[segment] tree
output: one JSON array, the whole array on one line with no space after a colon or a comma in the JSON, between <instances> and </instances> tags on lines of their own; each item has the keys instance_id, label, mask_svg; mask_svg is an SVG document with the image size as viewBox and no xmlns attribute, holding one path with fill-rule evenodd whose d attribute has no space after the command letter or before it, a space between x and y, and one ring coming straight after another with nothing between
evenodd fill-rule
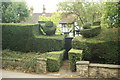
<instances>
[{"instance_id":1,"label":"tree","mask_svg":"<svg viewBox=\"0 0 120 80\"><path fill-rule=\"evenodd\" d=\"M120 26L119 23L120 19L119 16L119 11L118 7L120 7L119 2L107 2L103 4L104 8L103 19L103 23L107 23L109 26L109 28L118 27Z\"/></svg>"},{"instance_id":2,"label":"tree","mask_svg":"<svg viewBox=\"0 0 120 80\"><path fill-rule=\"evenodd\" d=\"M61 14L56 12L52 14L54 15L50 16L52 17L40 16L39 21L51 21L56 25L58 25L61 19Z\"/></svg>"},{"instance_id":3,"label":"tree","mask_svg":"<svg viewBox=\"0 0 120 80\"><path fill-rule=\"evenodd\" d=\"M88 22L91 23L100 19L102 15L102 7L99 3L95 3L91 2L92 3L87 3L83 2L85 3L81 2L60 2L58 5L58 11L63 12L64 15L74 14L77 15L76 21L78 22L79 26L80 26Z\"/></svg>"},{"instance_id":4,"label":"tree","mask_svg":"<svg viewBox=\"0 0 120 80\"><path fill-rule=\"evenodd\" d=\"M2 23L16 23L21 21L25 21L29 16L29 11L27 6L25 2L26 1L20 2L15 2L11 1L9 2L2 2L1 11L2 9Z\"/></svg>"}]
</instances>

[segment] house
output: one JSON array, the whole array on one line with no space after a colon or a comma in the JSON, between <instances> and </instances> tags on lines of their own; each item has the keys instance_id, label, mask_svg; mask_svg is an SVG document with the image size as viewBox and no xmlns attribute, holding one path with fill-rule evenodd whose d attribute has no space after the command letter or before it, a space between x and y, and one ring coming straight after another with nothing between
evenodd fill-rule
<instances>
[{"instance_id":1,"label":"house","mask_svg":"<svg viewBox=\"0 0 120 80\"><path fill-rule=\"evenodd\" d=\"M60 27L62 33L64 34L68 33L66 34L73 33L73 32L75 33L70 35L74 35L77 34L73 31L72 30L74 29L68 26L72 26L75 27L74 23L76 15L74 14L72 14L66 17L67 18L62 18L60 22L59 21L59 25L56 26L59 27ZM31 17L26 21L22 21L21 23L32 23L33 24L38 23L39 19L39 16L43 16L50 17L54 14L52 13L46 13L46 9L44 4L43 7L43 12L41 13L33 13L33 9L31 9L30 13Z\"/></svg>"}]
</instances>

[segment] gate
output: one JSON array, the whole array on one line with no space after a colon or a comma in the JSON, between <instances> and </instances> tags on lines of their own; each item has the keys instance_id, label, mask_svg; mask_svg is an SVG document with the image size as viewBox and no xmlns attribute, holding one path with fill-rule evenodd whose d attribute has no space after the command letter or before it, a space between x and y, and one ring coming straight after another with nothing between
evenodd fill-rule
<instances>
[{"instance_id":1,"label":"gate","mask_svg":"<svg viewBox=\"0 0 120 80\"><path fill-rule=\"evenodd\" d=\"M66 37L65 40L65 51L64 56L64 60L67 60L68 58L68 52L72 47L72 43L71 45L73 37Z\"/></svg>"}]
</instances>

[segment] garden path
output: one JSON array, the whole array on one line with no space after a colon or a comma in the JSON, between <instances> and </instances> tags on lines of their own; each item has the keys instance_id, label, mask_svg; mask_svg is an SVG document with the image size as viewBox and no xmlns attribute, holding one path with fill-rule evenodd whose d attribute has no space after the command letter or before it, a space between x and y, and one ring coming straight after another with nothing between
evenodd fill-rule
<instances>
[{"instance_id":1,"label":"garden path","mask_svg":"<svg viewBox=\"0 0 120 80\"><path fill-rule=\"evenodd\" d=\"M76 72L72 72L70 69L70 66L68 60L64 60L66 61L63 61L63 63L59 71L60 72L55 72L49 73L46 75L50 75L58 77L71 78L79 78L79 76Z\"/></svg>"}]
</instances>

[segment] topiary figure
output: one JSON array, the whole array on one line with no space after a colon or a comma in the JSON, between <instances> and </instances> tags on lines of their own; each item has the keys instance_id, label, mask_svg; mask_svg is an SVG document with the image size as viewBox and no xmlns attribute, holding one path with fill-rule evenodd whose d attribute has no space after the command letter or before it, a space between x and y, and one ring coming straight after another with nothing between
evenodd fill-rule
<instances>
[{"instance_id":1,"label":"topiary figure","mask_svg":"<svg viewBox=\"0 0 120 80\"><path fill-rule=\"evenodd\" d=\"M101 21L95 21L97 22L93 22L93 26L97 26L101 24Z\"/></svg>"},{"instance_id":2,"label":"topiary figure","mask_svg":"<svg viewBox=\"0 0 120 80\"><path fill-rule=\"evenodd\" d=\"M92 26L91 29L85 29L81 30L80 34L84 37L87 38L93 37L98 35L99 33L100 35L101 30L101 26Z\"/></svg>"},{"instance_id":3,"label":"topiary figure","mask_svg":"<svg viewBox=\"0 0 120 80\"><path fill-rule=\"evenodd\" d=\"M54 25L55 24L51 21L47 21L45 24L46 27L53 27Z\"/></svg>"},{"instance_id":4,"label":"topiary figure","mask_svg":"<svg viewBox=\"0 0 120 80\"><path fill-rule=\"evenodd\" d=\"M89 23L85 23L87 24L83 25L83 29L90 29L91 28L91 24Z\"/></svg>"},{"instance_id":5,"label":"topiary figure","mask_svg":"<svg viewBox=\"0 0 120 80\"><path fill-rule=\"evenodd\" d=\"M43 31L47 34L45 35L50 35L48 36L53 35L54 35L56 30L56 25L51 21L46 21L45 25L43 26L42 27Z\"/></svg>"}]
</instances>

